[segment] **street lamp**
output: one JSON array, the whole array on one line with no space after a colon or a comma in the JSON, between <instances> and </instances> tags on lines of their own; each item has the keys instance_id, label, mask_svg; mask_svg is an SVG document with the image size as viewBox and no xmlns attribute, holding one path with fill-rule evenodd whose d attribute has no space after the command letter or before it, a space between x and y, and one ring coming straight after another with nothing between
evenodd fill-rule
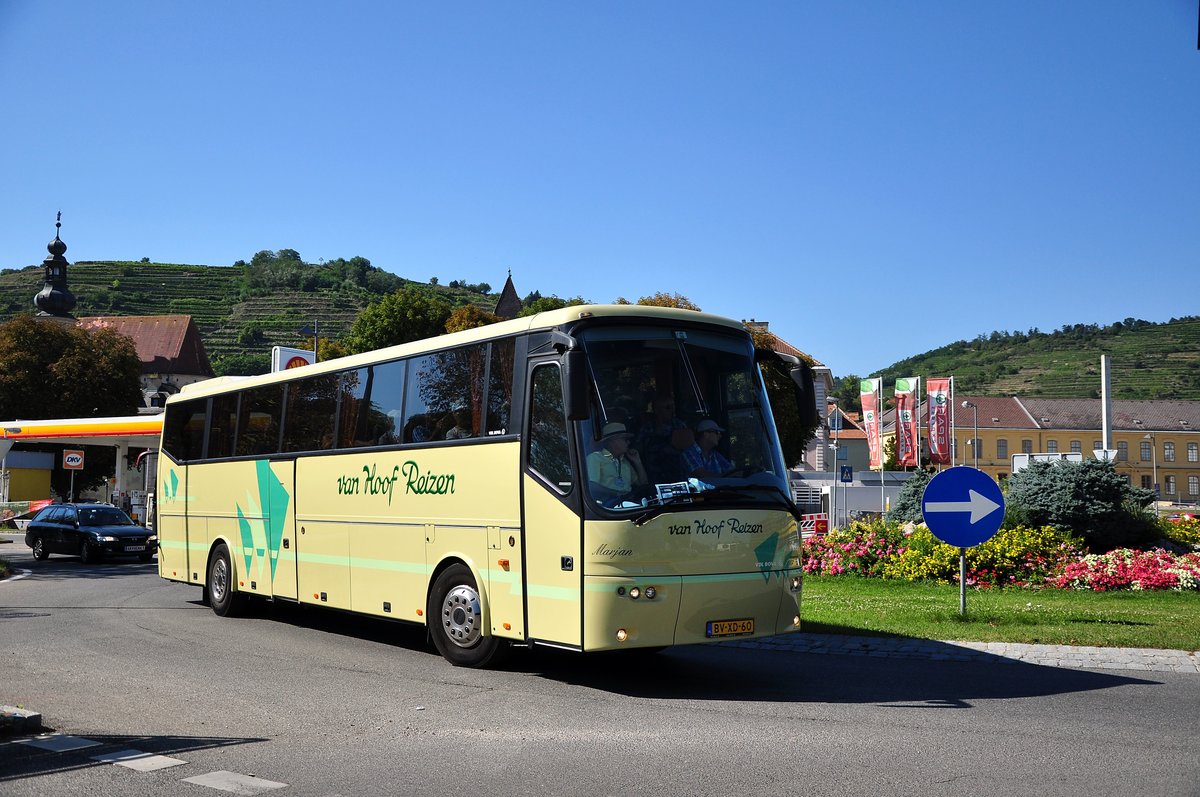
<instances>
[{"instance_id":1,"label":"street lamp","mask_svg":"<svg viewBox=\"0 0 1200 797\"><path fill-rule=\"evenodd\" d=\"M961 407L972 409L973 413L974 436L972 440L972 447L974 459L974 467L978 470L978 448L979 444L978 435L978 409L976 404L968 400L964 400Z\"/></svg>"},{"instance_id":2,"label":"street lamp","mask_svg":"<svg viewBox=\"0 0 1200 797\"><path fill-rule=\"evenodd\" d=\"M838 461L838 455L840 439L840 423L840 416L834 428L834 441L831 446L833 453L833 466L831 470L834 479L831 494L831 517L830 528L836 527L837 521L837 492L840 479L838 473L839 466ZM838 407L836 398L829 398L826 402L832 406L832 411L827 410L827 427L831 418L837 413Z\"/></svg>"},{"instance_id":3,"label":"street lamp","mask_svg":"<svg viewBox=\"0 0 1200 797\"><path fill-rule=\"evenodd\" d=\"M1154 495L1154 500L1156 517L1159 517L1159 498L1156 465L1156 442L1153 434L1147 433L1142 439L1150 441L1152 453L1152 484Z\"/></svg>"},{"instance_id":4,"label":"street lamp","mask_svg":"<svg viewBox=\"0 0 1200 797\"><path fill-rule=\"evenodd\" d=\"M298 333L307 337L309 336L313 337L313 343L314 363L319 360L319 356L318 352L319 346L319 329L318 322L314 320L311 325L306 325L299 330Z\"/></svg>"}]
</instances>

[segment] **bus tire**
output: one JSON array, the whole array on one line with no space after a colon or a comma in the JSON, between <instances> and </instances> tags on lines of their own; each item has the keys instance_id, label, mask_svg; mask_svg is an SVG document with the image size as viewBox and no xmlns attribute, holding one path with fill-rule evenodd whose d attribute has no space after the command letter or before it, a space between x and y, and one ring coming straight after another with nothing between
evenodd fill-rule
<instances>
[{"instance_id":1,"label":"bus tire","mask_svg":"<svg viewBox=\"0 0 1200 797\"><path fill-rule=\"evenodd\" d=\"M210 605L215 614L222 617L237 616L242 610L245 600L245 595L236 591L234 584L234 576L231 559L226 545L220 544L214 550L209 562L208 574L205 590Z\"/></svg>"},{"instance_id":2,"label":"bus tire","mask_svg":"<svg viewBox=\"0 0 1200 797\"><path fill-rule=\"evenodd\" d=\"M479 668L494 662L510 647L507 642L486 633L482 623L481 602L475 580L469 568L462 564L454 564L442 572L433 583L427 607L428 626L435 646L440 654L455 666Z\"/></svg>"}]
</instances>

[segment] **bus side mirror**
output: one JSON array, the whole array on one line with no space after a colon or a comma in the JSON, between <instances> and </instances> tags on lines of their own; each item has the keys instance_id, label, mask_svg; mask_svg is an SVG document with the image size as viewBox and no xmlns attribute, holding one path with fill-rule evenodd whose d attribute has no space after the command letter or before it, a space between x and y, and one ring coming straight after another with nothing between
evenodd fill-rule
<instances>
[{"instance_id":1,"label":"bus side mirror","mask_svg":"<svg viewBox=\"0 0 1200 797\"><path fill-rule=\"evenodd\" d=\"M579 349L566 350L563 356L563 367L565 387L566 416L568 420L586 420L589 416L589 394L588 365L584 351Z\"/></svg>"},{"instance_id":2,"label":"bus side mirror","mask_svg":"<svg viewBox=\"0 0 1200 797\"><path fill-rule=\"evenodd\" d=\"M812 369L804 362L790 370L790 375L795 386L795 396L801 423L804 428L814 428L818 425L819 419Z\"/></svg>"}]
</instances>

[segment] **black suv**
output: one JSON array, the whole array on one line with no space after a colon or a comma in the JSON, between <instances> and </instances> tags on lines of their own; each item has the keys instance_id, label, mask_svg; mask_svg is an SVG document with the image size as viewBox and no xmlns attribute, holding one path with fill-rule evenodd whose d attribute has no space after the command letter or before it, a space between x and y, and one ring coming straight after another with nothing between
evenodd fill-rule
<instances>
[{"instance_id":1,"label":"black suv","mask_svg":"<svg viewBox=\"0 0 1200 797\"><path fill-rule=\"evenodd\" d=\"M83 563L92 563L105 555L124 556L136 556L143 562L149 562L157 549L157 538L150 531L138 525L121 509L107 504L53 504L42 509L27 525L25 543L33 549L34 559L45 560L51 553L78 555Z\"/></svg>"}]
</instances>

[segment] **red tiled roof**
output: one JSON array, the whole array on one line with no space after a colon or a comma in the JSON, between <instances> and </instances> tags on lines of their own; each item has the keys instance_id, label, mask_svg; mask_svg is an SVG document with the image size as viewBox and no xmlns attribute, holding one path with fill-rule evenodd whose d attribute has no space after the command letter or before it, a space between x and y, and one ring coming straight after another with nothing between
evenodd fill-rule
<instances>
[{"instance_id":1,"label":"red tiled roof","mask_svg":"<svg viewBox=\"0 0 1200 797\"><path fill-rule=\"evenodd\" d=\"M198 330L190 316L184 315L168 316L133 316L85 317L78 319L79 325L86 329L107 328L132 339L142 365L142 373L168 373L201 375L211 377L213 373Z\"/></svg>"}]
</instances>

